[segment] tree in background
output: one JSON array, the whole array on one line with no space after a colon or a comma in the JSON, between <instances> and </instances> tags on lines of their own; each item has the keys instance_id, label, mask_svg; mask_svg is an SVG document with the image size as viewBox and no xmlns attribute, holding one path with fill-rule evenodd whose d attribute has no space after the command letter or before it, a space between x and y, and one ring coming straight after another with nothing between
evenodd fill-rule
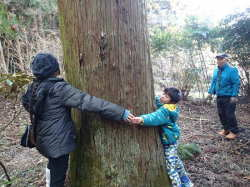
<instances>
[{"instance_id":1,"label":"tree in background","mask_svg":"<svg viewBox=\"0 0 250 187\"><path fill-rule=\"evenodd\" d=\"M246 95L250 95L250 78L249 74L250 70L250 20L250 9L247 9L245 12L233 15L230 16L223 21L223 26L221 32L221 36L223 37L222 50L225 51L231 55L232 59L238 62L240 67L242 68L245 74L246 80L246 82L243 82L243 90Z\"/></svg>"},{"instance_id":2,"label":"tree in background","mask_svg":"<svg viewBox=\"0 0 250 187\"><path fill-rule=\"evenodd\" d=\"M152 70L149 53L146 24L145 0L90 0L75 1L63 0L59 0L60 25L64 56L64 62L67 80L75 86L91 94L122 105L127 108L131 109L133 113L138 114L152 111L153 101L153 83ZM108 121L101 120L98 116L74 111L73 115L77 124L78 138L78 147L74 154L71 155L70 170L70 177L71 185L76 187L87 186L169 186L169 182L165 170L158 134L156 129L144 129L128 127L126 124L114 124Z\"/></svg>"},{"instance_id":3,"label":"tree in background","mask_svg":"<svg viewBox=\"0 0 250 187\"><path fill-rule=\"evenodd\" d=\"M210 36L211 29L208 24L200 21L197 17L192 16L185 19L185 25L181 26L175 25L174 24L166 28L156 27L152 29L151 34L151 46L154 58L161 58L165 61L160 65L167 68L159 68L160 70L164 69L165 85L171 86L175 86L181 89L185 97L184 98L188 97L190 92L197 92L204 98L207 91L210 77L208 75L208 61L211 60L209 55L206 54L210 51L210 46L214 39L214 38ZM154 75L157 77L157 74Z\"/></svg>"},{"instance_id":4,"label":"tree in background","mask_svg":"<svg viewBox=\"0 0 250 187\"><path fill-rule=\"evenodd\" d=\"M29 64L33 55L40 51L52 51L57 57L60 49L60 44L58 38L58 22L56 0L3 0L0 4L0 58L1 62L0 67L0 73L11 73L22 72L29 73Z\"/></svg>"}]
</instances>

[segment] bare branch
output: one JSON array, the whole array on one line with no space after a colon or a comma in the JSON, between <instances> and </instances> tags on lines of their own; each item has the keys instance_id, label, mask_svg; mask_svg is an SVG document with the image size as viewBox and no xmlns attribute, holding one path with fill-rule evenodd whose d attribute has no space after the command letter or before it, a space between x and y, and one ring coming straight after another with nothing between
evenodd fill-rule
<instances>
[{"instance_id":1,"label":"bare branch","mask_svg":"<svg viewBox=\"0 0 250 187\"><path fill-rule=\"evenodd\" d=\"M9 182L11 182L10 176L9 176L6 168L2 162L0 160L0 164L4 171L6 177ZM11 186L11 184L7 184L7 187Z\"/></svg>"}]
</instances>

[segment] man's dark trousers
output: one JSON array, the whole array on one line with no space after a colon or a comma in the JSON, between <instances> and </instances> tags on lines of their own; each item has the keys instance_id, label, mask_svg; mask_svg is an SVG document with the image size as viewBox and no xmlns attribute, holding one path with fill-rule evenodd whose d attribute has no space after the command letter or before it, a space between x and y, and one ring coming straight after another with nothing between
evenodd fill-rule
<instances>
[{"instance_id":1,"label":"man's dark trousers","mask_svg":"<svg viewBox=\"0 0 250 187\"><path fill-rule=\"evenodd\" d=\"M220 120L224 130L230 131L235 134L238 133L237 121L236 118L235 113L236 107L236 103L231 103L230 100L230 96L217 96L217 107Z\"/></svg>"}]
</instances>

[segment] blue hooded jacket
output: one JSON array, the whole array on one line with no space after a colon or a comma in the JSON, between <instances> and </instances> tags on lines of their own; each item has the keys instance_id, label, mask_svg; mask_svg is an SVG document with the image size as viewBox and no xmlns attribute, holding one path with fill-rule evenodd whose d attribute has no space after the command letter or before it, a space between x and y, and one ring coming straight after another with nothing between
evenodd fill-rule
<instances>
[{"instance_id":1,"label":"blue hooded jacket","mask_svg":"<svg viewBox=\"0 0 250 187\"><path fill-rule=\"evenodd\" d=\"M240 85L240 79L239 74L237 68L233 67L226 63L221 67L216 68L214 71L212 80L208 93L213 94L219 96L237 96L239 91ZM219 71L221 71L221 78L218 77Z\"/></svg>"},{"instance_id":2,"label":"blue hooded jacket","mask_svg":"<svg viewBox=\"0 0 250 187\"><path fill-rule=\"evenodd\" d=\"M143 126L160 126L159 131L161 140L163 145L175 144L179 138L180 136L180 130L177 123L176 122L179 116L179 111L178 107L174 104L165 104L163 105L160 101L159 97L156 97L156 105L158 109L154 112L152 113L141 115L143 119Z\"/></svg>"}]
</instances>

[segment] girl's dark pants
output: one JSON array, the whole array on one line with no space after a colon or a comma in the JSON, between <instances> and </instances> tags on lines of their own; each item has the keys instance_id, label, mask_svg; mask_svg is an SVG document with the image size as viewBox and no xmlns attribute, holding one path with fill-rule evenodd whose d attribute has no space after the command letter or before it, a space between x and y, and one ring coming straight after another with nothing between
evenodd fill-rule
<instances>
[{"instance_id":1,"label":"girl's dark pants","mask_svg":"<svg viewBox=\"0 0 250 187\"><path fill-rule=\"evenodd\" d=\"M237 122L235 114L236 107L236 103L231 103L230 100L230 96L217 96L217 107L220 120L224 130L230 131L236 134L238 131Z\"/></svg>"},{"instance_id":2,"label":"girl's dark pants","mask_svg":"<svg viewBox=\"0 0 250 187\"><path fill-rule=\"evenodd\" d=\"M69 154L56 158L49 158L48 166L47 166L50 171L50 187L63 187L65 182L66 174L68 167Z\"/></svg>"}]
</instances>

